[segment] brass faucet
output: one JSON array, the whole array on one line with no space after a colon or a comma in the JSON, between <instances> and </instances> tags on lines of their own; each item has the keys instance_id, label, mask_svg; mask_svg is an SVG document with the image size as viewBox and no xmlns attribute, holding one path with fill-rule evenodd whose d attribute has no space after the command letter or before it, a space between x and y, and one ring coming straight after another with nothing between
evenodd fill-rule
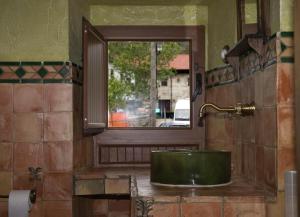
<instances>
[{"instance_id":1,"label":"brass faucet","mask_svg":"<svg viewBox=\"0 0 300 217\"><path fill-rule=\"evenodd\" d=\"M254 103L246 104L237 103L235 106L227 107L220 107L212 103L205 103L200 107L199 116L199 126L203 126L203 119L205 114L204 111L206 107L210 107L214 109L219 112L234 113L234 114L244 116L249 115L253 115L254 111L255 111L255 107Z\"/></svg>"}]
</instances>

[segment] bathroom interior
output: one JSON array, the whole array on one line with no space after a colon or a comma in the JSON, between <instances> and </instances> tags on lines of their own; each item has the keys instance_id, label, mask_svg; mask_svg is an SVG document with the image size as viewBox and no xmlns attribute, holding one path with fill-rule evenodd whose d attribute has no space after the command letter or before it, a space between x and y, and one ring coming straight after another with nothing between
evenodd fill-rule
<instances>
[{"instance_id":1,"label":"bathroom interior","mask_svg":"<svg viewBox=\"0 0 300 217\"><path fill-rule=\"evenodd\" d=\"M300 8L294 0L108 0L0 0L0 104L0 217L199 217L295 217L297 212L297 195L294 182L295 174L299 162L296 146L298 139L296 132L297 108L295 80L299 80L295 73L299 63L297 55L300 28L294 11ZM146 70L147 74L129 82L131 89L124 86L121 67L131 65L134 72L143 51L131 59L125 59L130 51L118 52L123 47L147 47L149 52L141 62L152 68ZM127 122L122 119L127 111L119 108L133 99L125 94L133 89L147 94L129 105L143 103L144 107L130 113L131 119L145 113L150 122L137 121ZM9 195L20 190L28 190L25 202L33 204L19 212L16 203ZM180 108L178 96L187 100L189 121L176 121L176 110ZM171 100L164 97L171 82ZM158 73L162 71L171 76L160 80ZM190 167L200 170L199 174L192 174ZM119 94L116 99L110 97L113 90ZM111 87L113 81L117 83L118 90Z\"/></svg>"}]
</instances>

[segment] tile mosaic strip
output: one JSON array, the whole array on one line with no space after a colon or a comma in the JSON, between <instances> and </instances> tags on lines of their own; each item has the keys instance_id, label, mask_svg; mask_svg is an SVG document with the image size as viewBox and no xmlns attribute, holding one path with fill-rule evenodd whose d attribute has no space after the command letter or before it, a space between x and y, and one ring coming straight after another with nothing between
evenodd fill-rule
<instances>
[{"instance_id":1,"label":"tile mosaic strip","mask_svg":"<svg viewBox=\"0 0 300 217\"><path fill-rule=\"evenodd\" d=\"M61 62L57 61L49 62L50 61L42 62L31 62L0 62L0 83L71 83L82 84L82 67L70 62Z\"/></svg>"},{"instance_id":2,"label":"tile mosaic strip","mask_svg":"<svg viewBox=\"0 0 300 217\"><path fill-rule=\"evenodd\" d=\"M287 63L294 63L294 47L293 40L294 32L279 32L271 36L268 41L265 45L265 54L262 56L253 51L249 51L244 55L240 57L239 74L234 70L230 72L230 76L222 76L227 73L231 67L230 65L216 68L212 70L206 72L206 88L210 88L226 84L235 82L247 77L258 71L278 62ZM231 77L234 76L234 78Z\"/></svg>"}]
</instances>

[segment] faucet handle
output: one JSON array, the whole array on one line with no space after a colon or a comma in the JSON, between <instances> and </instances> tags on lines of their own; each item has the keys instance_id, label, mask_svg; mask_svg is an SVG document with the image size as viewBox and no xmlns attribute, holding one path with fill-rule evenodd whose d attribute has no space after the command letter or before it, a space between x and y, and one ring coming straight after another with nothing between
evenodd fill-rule
<instances>
[{"instance_id":1,"label":"faucet handle","mask_svg":"<svg viewBox=\"0 0 300 217\"><path fill-rule=\"evenodd\" d=\"M235 105L236 110L236 114L239 115L245 116L252 115L254 114L255 108L256 110L255 104L253 101L252 103L246 104L237 103L236 107Z\"/></svg>"}]
</instances>

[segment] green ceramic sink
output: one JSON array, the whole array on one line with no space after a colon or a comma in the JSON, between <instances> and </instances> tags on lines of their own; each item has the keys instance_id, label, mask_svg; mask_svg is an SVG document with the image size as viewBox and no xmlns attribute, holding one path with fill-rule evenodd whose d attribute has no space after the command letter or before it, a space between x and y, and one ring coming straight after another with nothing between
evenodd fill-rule
<instances>
[{"instance_id":1,"label":"green ceramic sink","mask_svg":"<svg viewBox=\"0 0 300 217\"><path fill-rule=\"evenodd\" d=\"M163 151L151 151L151 182L153 185L183 187L210 187L227 185L231 183L231 152L225 151L217 151L203 150L199 151L189 150L169 150Z\"/></svg>"}]
</instances>

